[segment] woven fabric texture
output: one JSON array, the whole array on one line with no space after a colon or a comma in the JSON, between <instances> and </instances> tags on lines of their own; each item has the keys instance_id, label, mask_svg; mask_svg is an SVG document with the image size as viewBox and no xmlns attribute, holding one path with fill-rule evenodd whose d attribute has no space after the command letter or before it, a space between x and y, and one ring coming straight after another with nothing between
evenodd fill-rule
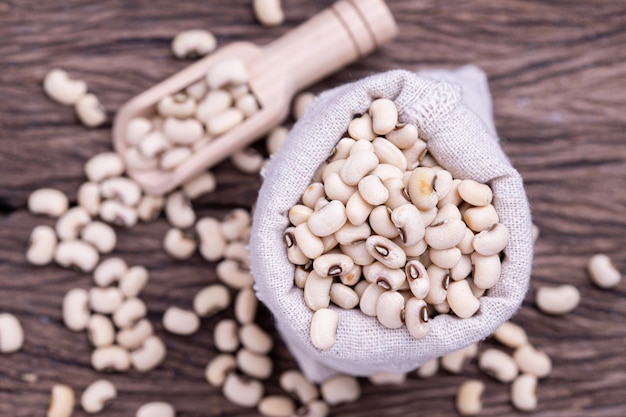
<instances>
[{"instance_id":1,"label":"woven fabric texture","mask_svg":"<svg viewBox=\"0 0 626 417\"><path fill-rule=\"evenodd\" d=\"M408 372L430 359L479 341L490 335L500 324L511 317L519 307L528 289L533 251L530 210L521 177L513 167L499 144L494 128L490 96L485 74L475 66L466 66L453 71L432 71L417 73L397 70L375 75L325 92L317 97L291 131L286 142L273 156L263 172L264 179L255 208L250 243L251 264L257 295L273 314L279 332L305 374L316 382L338 373L365 376L378 372ZM327 157L337 142L344 134L351 119L365 112L373 100L382 97L392 99L398 107L400 122L417 124L422 139L426 141L431 155L456 178L469 178L491 185L494 195L493 203L502 221L510 230L510 240L504 252L502 274L499 282L482 297L480 311L468 320L445 314L431 318L429 335L419 340L413 338L405 328L389 329L382 326L376 318L363 315L359 309L346 310L330 305L339 315L336 345L322 352L310 343L310 324L313 313L304 303L302 291L293 285L294 266L288 261L283 234L289 224L288 209L298 202L317 168Z\"/></svg>"}]
</instances>

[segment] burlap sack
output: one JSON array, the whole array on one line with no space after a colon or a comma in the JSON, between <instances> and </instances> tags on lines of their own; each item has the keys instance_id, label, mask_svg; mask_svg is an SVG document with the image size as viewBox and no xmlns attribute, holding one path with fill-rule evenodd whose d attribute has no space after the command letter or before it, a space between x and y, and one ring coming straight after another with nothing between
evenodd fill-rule
<instances>
[{"instance_id":1,"label":"burlap sack","mask_svg":"<svg viewBox=\"0 0 626 417\"><path fill-rule=\"evenodd\" d=\"M293 128L286 143L273 157L264 171L264 180L255 209L250 243L251 265L258 297L274 315L277 328L305 374L316 382L337 373L365 376L381 371L408 372L426 361L483 339L489 335L518 309L528 288L532 257L531 218L522 180L499 145L493 124L490 98L485 75L477 67L469 66L455 71L434 71L417 74L398 70L372 76L325 92L316 99ZM430 321L430 331L424 339L416 340L404 328L391 330L382 326L376 318L363 315L359 309L346 310L330 305L340 314L336 345L327 351L317 350L310 342L310 322L313 314L303 301L303 292L293 285L294 266L288 261L283 235L289 223L287 215L289 208L298 202L316 169L327 157L353 117L366 112L372 100L380 97L390 98L398 105L400 121L416 124L432 155L457 178L469 178L490 184L494 193L494 204L502 221L510 230L510 241L505 250L501 279L481 300L480 311L471 319L461 319L447 314L439 315Z\"/></svg>"}]
</instances>

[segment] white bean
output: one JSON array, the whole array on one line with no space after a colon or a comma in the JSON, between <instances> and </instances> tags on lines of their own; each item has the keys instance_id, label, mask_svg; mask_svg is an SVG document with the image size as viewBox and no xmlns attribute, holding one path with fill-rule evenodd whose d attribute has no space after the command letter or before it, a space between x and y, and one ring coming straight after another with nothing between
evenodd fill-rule
<instances>
[{"instance_id":1,"label":"white bean","mask_svg":"<svg viewBox=\"0 0 626 417\"><path fill-rule=\"evenodd\" d=\"M74 391L69 386L62 384L54 384L51 390L50 401L46 415L46 417L71 417L73 413L75 400Z\"/></svg>"},{"instance_id":2,"label":"white bean","mask_svg":"<svg viewBox=\"0 0 626 417\"><path fill-rule=\"evenodd\" d=\"M62 306L62 315L65 326L74 331L80 331L85 329L88 324L90 315L89 308L89 294L85 289L75 288L67 292L63 299Z\"/></svg>"},{"instance_id":3,"label":"white bean","mask_svg":"<svg viewBox=\"0 0 626 417\"><path fill-rule=\"evenodd\" d=\"M124 170L124 164L122 158L116 152L104 152L91 157L86 163L84 167L85 173L90 182L99 182L107 178L120 176Z\"/></svg>"},{"instance_id":4,"label":"white bean","mask_svg":"<svg viewBox=\"0 0 626 417\"><path fill-rule=\"evenodd\" d=\"M12 353L18 351L24 345L24 334L23 329L17 317L9 313L0 313L0 353L6 354L7 353Z\"/></svg>"},{"instance_id":5,"label":"white bean","mask_svg":"<svg viewBox=\"0 0 626 417\"><path fill-rule=\"evenodd\" d=\"M514 407L518 410L528 412L537 408L537 396L536 392L537 384L537 377L530 374L522 374L514 380L511 386L511 400Z\"/></svg>"},{"instance_id":6,"label":"white bean","mask_svg":"<svg viewBox=\"0 0 626 417\"><path fill-rule=\"evenodd\" d=\"M212 52L216 49L217 43L215 36L206 30L193 29L180 32L173 38L171 46L173 54L180 59L193 59L202 57Z\"/></svg>"},{"instance_id":7,"label":"white bean","mask_svg":"<svg viewBox=\"0 0 626 417\"><path fill-rule=\"evenodd\" d=\"M69 200L65 194L58 190L50 188L42 188L30 193L28 200L28 210L34 214L42 214L51 217L58 217L64 214L68 210Z\"/></svg>"},{"instance_id":8,"label":"white bean","mask_svg":"<svg viewBox=\"0 0 626 417\"><path fill-rule=\"evenodd\" d=\"M113 228L103 222L95 221L87 224L81 231L81 239L91 244L102 254L110 253L115 248L117 241L117 237Z\"/></svg>"},{"instance_id":9,"label":"white bean","mask_svg":"<svg viewBox=\"0 0 626 417\"><path fill-rule=\"evenodd\" d=\"M135 417L176 417L176 412L173 406L166 402L150 402L142 405L136 412Z\"/></svg>"},{"instance_id":10,"label":"white bean","mask_svg":"<svg viewBox=\"0 0 626 417\"><path fill-rule=\"evenodd\" d=\"M98 263L99 259L98 251L91 245L81 240L66 240L59 243L56 248L55 257L55 261L61 266L66 268L75 267L84 272L89 272L93 270Z\"/></svg>"},{"instance_id":11,"label":"white bean","mask_svg":"<svg viewBox=\"0 0 626 417\"><path fill-rule=\"evenodd\" d=\"M44 79L43 86L45 93L53 100L61 104L69 106L74 105L80 98L86 94L87 90L87 84L82 80L71 79L66 71L59 69L51 69L46 75Z\"/></svg>"},{"instance_id":12,"label":"white bean","mask_svg":"<svg viewBox=\"0 0 626 417\"><path fill-rule=\"evenodd\" d=\"M603 289L613 288L619 284L621 280L621 274L613 264L608 256L604 254L595 254L588 260L587 269L592 282L599 287Z\"/></svg>"},{"instance_id":13,"label":"white bean","mask_svg":"<svg viewBox=\"0 0 626 417\"><path fill-rule=\"evenodd\" d=\"M548 314L557 315L567 314L575 309L578 305L580 301L580 294L577 288L568 284L555 287L550 287L542 286L536 291L535 302L538 308L543 312Z\"/></svg>"},{"instance_id":14,"label":"white bean","mask_svg":"<svg viewBox=\"0 0 626 417\"><path fill-rule=\"evenodd\" d=\"M230 304L230 293L225 286L219 284L215 284L203 288L194 296L193 305L194 310L199 317L206 317L215 314L227 308Z\"/></svg>"},{"instance_id":15,"label":"white bean","mask_svg":"<svg viewBox=\"0 0 626 417\"><path fill-rule=\"evenodd\" d=\"M222 353L213 358L206 367L205 372L205 378L209 384L215 387L222 386L228 374L234 371L237 368L235 356L227 353Z\"/></svg>"},{"instance_id":16,"label":"white bean","mask_svg":"<svg viewBox=\"0 0 626 417\"><path fill-rule=\"evenodd\" d=\"M96 95L89 93L79 98L75 104L75 111L81 123L85 126L91 128L101 126L107 119L106 111Z\"/></svg>"},{"instance_id":17,"label":"white bean","mask_svg":"<svg viewBox=\"0 0 626 417\"><path fill-rule=\"evenodd\" d=\"M182 309L178 307L169 307L165 312L162 319L163 327L169 332L180 335L190 335L196 332L200 326L200 321L197 315L193 311Z\"/></svg>"},{"instance_id":18,"label":"white bean","mask_svg":"<svg viewBox=\"0 0 626 417\"><path fill-rule=\"evenodd\" d=\"M57 244L57 237L54 229L49 226L43 225L34 227L30 235L28 246L26 252L26 260L33 265L46 265L50 263L54 257Z\"/></svg>"},{"instance_id":19,"label":"white bean","mask_svg":"<svg viewBox=\"0 0 626 417\"><path fill-rule=\"evenodd\" d=\"M460 415L465 416L474 416L480 413L482 409L482 402L481 398L486 386L481 380L472 379L463 382L457 391L456 400L456 408Z\"/></svg>"},{"instance_id":20,"label":"white bean","mask_svg":"<svg viewBox=\"0 0 626 417\"><path fill-rule=\"evenodd\" d=\"M114 401L117 396L117 388L108 380L101 379L93 382L86 388L81 397L81 405L84 411L90 414L94 414L101 411Z\"/></svg>"},{"instance_id":21,"label":"white bean","mask_svg":"<svg viewBox=\"0 0 626 417\"><path fill-rule=\"evenodd\" d=\"M320 387L322 397L327 404L331 406L337 405L343 403L353 402L359 399L361 395L361 389L357 379L348 375L336 375L323 381Z\"/></svg>"},{"instance_id":22,"label":"white bean","mask_svg":"<svg viewBox=\"0 0 626 417\"><path fill-rule=\"evenodd\" d=\"M167 350L162 340L158 336L151 335L144 340L141 346L130 354L130 358L133 368L139 372L143 373L148 372L154 369L163 362L167 354Z\"/></svg>"}]
</instances>

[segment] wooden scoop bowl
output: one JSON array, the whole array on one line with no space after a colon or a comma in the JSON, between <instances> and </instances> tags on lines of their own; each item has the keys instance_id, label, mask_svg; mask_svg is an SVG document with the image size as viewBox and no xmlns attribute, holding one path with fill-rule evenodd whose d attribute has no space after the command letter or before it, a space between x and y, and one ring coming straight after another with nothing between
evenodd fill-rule
<instances>
[{"instance_id":1,"label":"wooden scoop bowl","mask_svg":"<svg viewBox=\"0 0 626 417\"><path fill-rule=\"evenodd\" d=\"M209 69L219 61L237 59L243 62L249 74L248 86L259 104L259 111L238 125L222 134L194 153L182 164L172 171L127 169L127 173L142 186L145 192L152 194L164 194L216 164L235 152L263 136L283 121L288 116L291 100L294 94L372 51L395 36L397 29L394 19L383 0L341 0L268 45L262 47L246 42L233 43L206 57L135 97L122 106L116 115L113 126L113 143L115 150L123 156L128 146L124 136L129 122L136 117L150 117L156 113L156 105L165 96L174 94L206 76Z\"/></svg>"}]
</instances>

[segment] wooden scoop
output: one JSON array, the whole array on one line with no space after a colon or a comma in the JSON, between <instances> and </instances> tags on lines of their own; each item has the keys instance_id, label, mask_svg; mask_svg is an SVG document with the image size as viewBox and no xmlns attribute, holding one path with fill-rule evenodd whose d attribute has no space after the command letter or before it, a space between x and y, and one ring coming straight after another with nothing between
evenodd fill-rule
<instances>
[{"instance_id":1,"label":"wooden scoop","mask_svg":"<svg viewBox=\"0 0 626 417\"><path fill-rule=\"evenodd\" d=\"M176 93L204 77L213 65L223 60L236 59L243 61L249 75L248 86L256 98L260 108L258 112L247 118L240 124L222 134L194 153L182 164L172 171L127 169L128 174L141 185L145 192L152 194L164 194L187 180L196 176L267 133L282 122L288 115L292 98L294 94L354 61L366 55L395 36L397 29L394 19L383 0L341 0L275 41L263 47L244 42L230 44L135 97L121 107L115 118L113 126L113 142L115 150L123 156L128 146L124 137L128 123L135 117L150 117L156 113L156 105L163 97Z\"/></svg>"}]
</instances>

